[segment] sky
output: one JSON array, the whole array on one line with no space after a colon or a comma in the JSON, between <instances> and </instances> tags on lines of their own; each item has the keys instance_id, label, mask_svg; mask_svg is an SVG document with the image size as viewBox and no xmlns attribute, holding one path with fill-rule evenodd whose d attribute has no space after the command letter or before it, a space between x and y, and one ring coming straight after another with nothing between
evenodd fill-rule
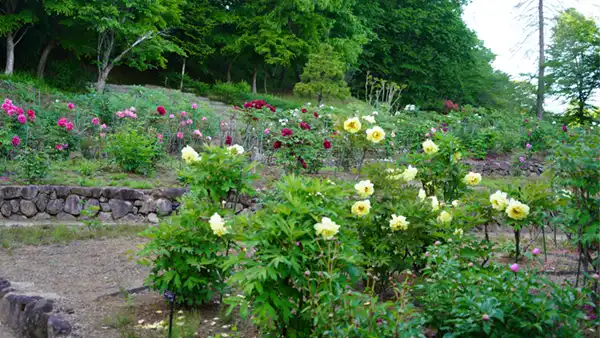
<instances>
[{"instance_id":1,"label":"sky","mask_svg":"<svg viewBox=\"0 0 600 338\"><path fill-rule=\"evenodd\" d=\"M522 12L514 7L523 0L473 0L465 9L463 17L468 26L476 32L479 38L484 41L485 46L491 49L496 55L496 59L493 64L494 68L498 69L507 73L515 79L523 79L520 75L521 73L537 73L537 50L538 36L536 32L527 39L527 32L532 31L527 26L529 19L523 17ZM552 17L562 9L573 7L586 16L591 17L600 23L600 0L545 0L545 7L548 7L546 17ZM565 103L559 100L550 98L545 101L545 109L558 113L564 111ZM550 42L551 32L551 20L547 20L546 37L546 44ZM593 104L600 105L600 91L599 89L593 99ZM529 0L536 4L538 0ZM536 10L532 14L537 15Z\"/></svg>"}]
</instances>

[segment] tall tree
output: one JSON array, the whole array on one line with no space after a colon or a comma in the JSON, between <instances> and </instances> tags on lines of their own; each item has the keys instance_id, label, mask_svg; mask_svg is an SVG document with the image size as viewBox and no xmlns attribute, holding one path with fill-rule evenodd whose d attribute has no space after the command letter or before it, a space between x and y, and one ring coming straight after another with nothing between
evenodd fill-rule
<instances>
[{"instance_id":1,"label":"tall tree","mask_svg":"<svg viewBox=\"0 0 600 338\"><path fill-rule=\"evenodd\" d=\"M104 90L107 79L114 66L121 64L126 64L140 70L144 70L158 66L165 67L166 63L165 53L172 52L183 54L183 50L173 42L165 38L168 33L168 29L178 24L181 16L181 6L184 0L81 0L78 12L78 19L84 22L97 36L96 61L98 73L96 89L99 93Z\"/></svg>"},{"instance_id":2,"label":"tall tree","mask_svg":"<svg viewBox=\"0 0 600 338\"><path fill-rule=\"evenodd\" d=\"M550 73L548 77L549 83L552 93L557 95L574 104L576 108L574 116L581 123L584 119L588 101L594 91L600 88L600 29L593 19L586 17L574 9L569 9L557 15L556 24L553 29L552 42L548 50L549 59L547 63Z\"/></svg>"},{"instance_id":3,"label":"tall tree","mask_svg":"<svg viewBox=\"0 0 600 338\"><path fill-rule=\"evenodd\" d=\"M28 26L34 22L34 14L30 4L25 0L0 0L0 30L0 36L6 36L6 59L5 74L10 75L14 72L15 53L15 47L23 38L30 26Z\"/></svg>"}]
</instances>

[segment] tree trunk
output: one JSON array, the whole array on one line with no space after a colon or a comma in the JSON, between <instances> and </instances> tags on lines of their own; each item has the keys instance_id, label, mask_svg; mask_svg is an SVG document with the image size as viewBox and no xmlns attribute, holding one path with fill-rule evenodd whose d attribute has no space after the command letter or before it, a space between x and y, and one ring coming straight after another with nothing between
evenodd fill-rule
<instances>
[{"instance_id":1,"label":"tree trunk","mask_svg":"<svg viewBox=\"0 0 600 338\"><path fill-rule=\"evenodd\" d=\"M56 45L55 41L50 41L44 48L41 54L38 65L37 70L37 76L39 79L43 79L48 57L49 55L52 50Z\"/></svg>"},{"instance_id":2,"label":"tree trunk","mask_svg":"<svg viewBox=\"0 0 600 338\"><path fill-rule=\"evenodd\" d=\"M544 91L544 69L545 65L544 44L544 19L543 4L543 0L539 0L538 8L539 22L538 21L539 27L539 54L538 77L537 100L536 105L537 117L540 121L543 117Z\"/></svg>"},{"instance_id":3,"label":"tree trunk","mask_svg":"<svg viewBox=\"0 0 600 338\"><path fill-rule=\"evenodd\" d=\"M12 75L12 74L14 70L14 50L15 46L14 39L14 33L10 31L7 35L6 40L6 63L5 74L8 75Z\"/></svg>"},{"instance_id":4,"label":"tree trunk","mask_svg":"<svg viewBox=\"0 0 600 338\"><path fill-rule=\"evenodd\" d=\"M279 80L279 84L278 88L283 88L283 84L285 79L285 75L287 70L287 67L283 68L280 74Z\"/></svg>"},{"instance_id":5,"label":"tree trunk","mask_svg":"<svg viewBox=\"0 0 600 338\"><path fill-rule=\"evenodd\" d=\"M226 71L227 77L227 83L230 83L231 81L231 63L228 63L227 68L227 73Z\"/></svg>"},{"instance_id":6,"label":"tree trunk","mask_svg":"<svg viewBox=\"0 0 600 338\"><path fill-rule=\"evenodd\" d=\"M183 90L184 80L185 72L186 60L184 57L183 62L181 76L180 86L179 90L181 91Z\"/></svg>"},{"instance_id":7,"label":"tree trunk","mask_svg":"<svg viewBox=\"0 0 600 338\"><path fill-rule=\"evenodd\" d=\"M102 93L104 91L107 79L109 74L113 67L112 65L109 65L103 69L99 74L96 84L96 90L98 93Z\"/></svg>"},{"instance_id":8,"label":"tree trunk","mask_svg":"<svg viewBox=\"0 0 600 338\"><path fill-rule=\"evenodd\" d=\"M265 69L264 68L263 66L263 71L264 75L263 80L264 93L267 94L267 73Z\"/></svg>"},{"instance_id":9,"label":"tree trunk","mask_svg":"<svg viewBox=\"0 0 600 338\"><path fill-rule=\"evenodd\" d=\"M254 67L252 83L252 92L253 94L257 94L257 67Z\"/></svg>"}]
</instances>

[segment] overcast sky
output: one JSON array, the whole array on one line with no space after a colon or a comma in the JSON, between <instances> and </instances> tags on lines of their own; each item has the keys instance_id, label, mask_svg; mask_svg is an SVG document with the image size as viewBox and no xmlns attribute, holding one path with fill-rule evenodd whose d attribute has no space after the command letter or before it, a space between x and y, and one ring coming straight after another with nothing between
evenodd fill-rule
<instances>
[{"instance_id":1,"label":"overcast sky","mask_svg":"<svg viewBox=\"0 0 600 338\"><path fill-rule=\"evenodd\" d=\"M521 73L535 73L537 68L537 33L526 38L531 29L527 27L528 22L515 7L521 0L473 0L465 9L464 20L475 31L480 39L484 41L485 46L489 48L497 55L492 66L507 73L517 79ZM545 0L545 6L549 7L547 11L547 17L553 16L562 9L573 7L588 17L592 17L600 23L600 0ZM545 108L551 111L560 112L565 108L561 101L547 100ZM597 91L594 100L596 105L600 105L600 91ZM546 43L550 42L550 26L546 31ZM537 4L537 0L529 0ZM535 16L535 8L531 8Z\"/></svg>"}]
</instances>

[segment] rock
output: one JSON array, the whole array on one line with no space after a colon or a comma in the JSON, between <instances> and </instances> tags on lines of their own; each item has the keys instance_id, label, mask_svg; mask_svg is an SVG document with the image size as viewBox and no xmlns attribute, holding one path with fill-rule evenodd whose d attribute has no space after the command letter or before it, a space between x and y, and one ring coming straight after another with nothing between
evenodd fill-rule
<instances>
[{"instance_id":1,"label":"rock","mask_svg":"<svg viewBox=\"0 0 600 338\"><path fill-rule=\"evenodd\" d=\"M38 211L42 212L46 210L46 207L48 203L49 199L49 195L44 193L40 193L37 198L35 204L36 202L36 204Z\"/></svg>"},{"instance_id":2,"label":"rock","mask_svg":"<svg viewBox=\"0 0 600 338\"><path fill-rule=\"evenodd\" d=\"M166 216L171 214L172 210L172 204L169 200L160 198L156 202L156 211L158 215L162 216Z\"/></svg>"},{"instance_id":3,"label":"rock","mask_svg":"<svg viewBox=\"0 0 600 338\"><path fill-rule=\"evenodd\" d=\"M12 208L9 202L4 202L0 208L0 213L5 217L10 217L12 214Z\"/></svg>"},{"instance_id":4,"label":"rock","mask_svg":"<svg viewBox=\"0 0 600 338\"><path fill-rule=\"evenodd\" d=\"M152 213L148 214L147 218L150 223L157 224L159 221L158 217L155 213Z\"/></svg>"},{"instance_id":5,"label":"rock","mask_svg":"<svg viewBox=\"0 0 600 338\"><path fill-rule=\"evenodd\" d=\"M68 336L71 332L72 328L70 324L66 321L54 315L50 315L48 319L47 324L47 332L48 338L64 337Z\"/></svg>"},{"instance_id":6,"label":"rock","mask_svg":"<svg viewBox=\"0 0 600 338\"><path fill-rule=\"evenodd\" d=\"M12 199L16 198L21 197L21 194L22 188L20 187L7 186L0 189L0 198L7 199Z\"/></svg>"},{"instance_id":7,"label":"rock","mask_svg":"<svg viewBox=\"0 0 600 338\"><path fill-rule=\"evenodd\" d=\"M28 217L31 217L37 214L38 211L36 206L34 202L32 201L23 199L20 203L20 209L22 214Z\"/></svg>"},{"instance_id":8,"label":"rock","mask_svg":"<svg viewBox=\"0 0 600 338\"><path fill-rule=\"evenodd\" d=\"M142 214L146 214L154 212L156 212L156 201L152 199L149 200L144 202L140 209L137 211Z\"/></svg>"},{"instance_id":9,"label":"rock","mask_svg":"<svg viewBox=\"0 0 600 338\"><path fill-rule=\"evenodd\" d=\"M139 223L143 220L139 217L131 213L130 213L121 218L119 220L120 223L128 224Z\"/></svg>"},{"instance_id":10,"label":"rock","mask_svg":"<svg viewBox=\"0 0 600 338\"><path fill-rule=\"evenodd\" d=\"M11 221L26 221L27 219L28 218L22 215L14 214L7 218Z\"/></svg>"},{"instance_id":11,"label":"rock","mask_svg":"<svg viewBox=\"0 0 600 338\"><path fill-rule=\"evenodd\" d=\"M55 186L54 189L58 198L64 198L68 196L71 188L67 186Z\"/></svg>"},{"instance_id":12,"label":"rock","mask_svg":"<svg viewBox=\"0 0 600 338\"><path fill-rule=\"evenodd\" d=\"M82 205L80 197L77 195L72 194L67 197L67 198L65 202L63 210L67 213L68 213L75 216L81 215L80 214L82 210Z\"/></svg>"},{"instance_id":13,"label":"rock","mask_svg":"<svg viewBox=\"0 0 600 338\"><path fill-rule=\"evenodd\" d=\"M100 203L101 210L104 212L109 212L111 211L111 207L110 207L109 203Z\"/></svg>"},{"instance_id":14,"label":"rock","mask_svg":"<svg viewBox=\"0 0 600 338\"><path fill-rule=\"evenodd\" d=\"M102 202L106 202L109 200L107 198L102 196L103 197L100 197L99 201Z\"/></svg>"},{"instance_id":15,"label":"rock","mask_svg":"<svg viewBox=\"0 0 600 338\"><path fill-rule=\"evenodd\" d=\"M133 214L137 214L138 212L138 208L134 206L132 212Z\"/></svg>"},{"instance_id":16,"label":"rock","mask_svg":"<svg viewBox=\"0 0 600 338\"><path fill-rule=\"evenodd\" d=\"M21 193L22 198L29 200L33 200L38 194L39 190L37 186L27 186L22 188Z\"/></svg>"},{"instance_id":17,"label":"rock","mask_svg":"<svg viewBox=\"0 0 600 338\"><path fill-rule=\"evenodd\" d=\"M68 213L64 212L60 212L56 217L58 221L76 221L77 219L76 217Z\"/></svg>"},{"instance_id":18,"label":"rock","mask_svg":"<svg viewBox=\"0 0 600 338\"><path fill-rule=\"evenodd\" d=\"M10 203L12 210L13 213L18 213L20 208L20 204L18 200L11 200Z\"/></svg>"},{"instance_id":19,"label":"rock","mask_svg":"<svg viewBox=\"0 0 600 338\"><path fill-rule=\"evenodd\" d=\"M183 188L165 188L161 189L156 189L152 190L151 194L155 197L158 198L163 198L165 197L170 199L174 199L180 197L187 192L187 189Z\"/></svg>"},{"instance_id":20,"label":"rock","mask_svg":"<svg viewBox=\"0 0 600 338\"><path fill-rule=\"evenodd\" d=\"M252 199L249 195L241 194L239 197L239 203L241 203L244 207L248 207L252 205Z\"/></svg>"},{"instance_id":21,"label":"rock","mask_svg":"<svg viewBox=\"0 0 600 338\"><path fill-rule=\"evenodd\" d=\"M100 210L100 202L96 199L89 199L85 204L84 209L89 211L92 213L89 215L93 216L96 216ZM92 211L92 209L97 206L97 210L96 211Z\"/></svg>"},{"instance_id":22,"label":"rock","mask_svg":"<svg viewBox=\"0 0 600 338\"><path fill-rule=\"evenodd\" d=\"M32 218L35 220L50 220L51 218L52 217L48 214L44 212L41 212L37 214Z\"/></svg>"},{"instance_id":23,"label":"rock","mask_svg":"<svg viewBox=\"0 0 600 338\"><path fill-rule=\"evenodd\" d=\"M132 189L121 189L120 194L121 199L129 201L143 199L144 195L141 191L136 190Z\"/></svg>"},{"instance_id":24,"label":"rock","mask_svg":"<svg viewBox=\"0 0 600 338\"><path fill-rule=\"evenodd\" d=\"M47 205L46 208L46 212L51 215L56 215L63 210L64 204L64 200L60 199L56 199L54 200L50 200Z\"/></svg>"},{"instance_id":25,"label":"rock","mask_svg":"<svg viewBox=\"0 0 600 338\"><path fill-rule=\"evenodd\" d=\"M118 188L114 188L110 187L108 188L104 188L102 192L102 196L107 197L105 198L110 199L121 198L120 189Z\"/></svg>"},{"instance_id":26,"label":"rock","mask_svg":"<svg viewBox=\"0 0 600 338\"><path fill-rule=\"evenodd\" d=\"M98 216L98 217L101 221L106 222L112 221L112 214L109 212L100 212Z\"/></svg>"},{"instance_id":27,"label":"rock","mask_svg":"<svg viewBox=\"0 0 600 338\"><path fill-rule=\"evenodd\" d=\"M144 202L141 200L138 200L134 201L133 205L136 207L140 207L142 206Z\"/></svg>"},{"instance_id":28,"label":"rock","mask_svg":"<svg viewBox=\"0 0 600 338\"><path fill-rule=\"evenodd\" d=\"M121 218L132 211L132 206L133 206L131 202L125 201L118 199L113 199L109 200L109 206L110 204L113 219L117 220Z\"/></svg>"}]
</instances>

